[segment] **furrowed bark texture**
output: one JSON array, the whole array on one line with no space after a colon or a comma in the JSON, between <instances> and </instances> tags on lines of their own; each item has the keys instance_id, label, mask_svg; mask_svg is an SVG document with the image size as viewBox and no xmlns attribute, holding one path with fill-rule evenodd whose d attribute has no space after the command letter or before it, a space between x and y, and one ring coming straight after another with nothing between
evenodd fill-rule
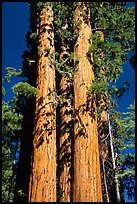
<instances>
[{"instance_id":1,"label":"furrowed bark texture","mask_svg":"<svg viewBox=\"0 0 137 204\"><path fill-rule=\"evenodd\" d=\"M99 153L98 140L97 125L96 112L96 108L95 99L89 97L87 93L87 89L91 84L94 78L94 74L92 69L92 65L89 59L89 56L87 57L88 48L91 43L90 37L91 33L90 18L90 14L89 10L85 10L88 8L83 8L86 12L85 18L81 16L78 7L77 7L74 14L74 22L77 23L79 18L82 23L78 38L74 48L74 54L76 58L77 54L80 58L79 63L79 67L74 79L74 90L75 98L74 96L75 114L76 118L74 130L74 164L73 187L73 202L101 202L102 200L101 180L100 175L100 168Z\"/></svg>"},{"instance_id":2,"label":"furrowed bark texture","mask_svg":"<svg viewBox=\"0 0 137 204\"><path fill-rule=\"evenodd\" d=\"M71 158L71 136L70 132L71 132L69 128L71 120L71 116L68 112L69 106L69 104L71 108L71 104L68 103L70 102L64 102L64 106L62 103L61 107L62 106L60 110L60 117L61 121L60 126L60 146L59 165L59 173L60 177L59 177L61 194L61 201L66 202L70 202L70 176ZM64 76L61 80L60 85L60 89L61 89L63 93L62 94L63 99L65 99L65 94L67 94L66 90L65 90L68 85L67 84L67 78L65 77Z\"/></svg>"},{"instance_id":3,"label":"furrowed bark texture","mask_svg":"<svg viewBox=\"0 0 137 204\"><path fill-rule=\"evenodd\" d=\"M55 99L55 68L51 65L49 57L45 50L47 48L49 48L51 52L54 51L54 45L53 20L53 13L51 7L45 5L41 12L40 16L41 20L40 25L39 41L40 51L38 63L37 78L37 87L36 104L35 119L34 123L35 126L33 134L34 134L33 145L32 166L32 170L30 178L29 193L29 202L56 202L56 123L55 125L56 118L56 114L54 105Z\"/></svg>"},{"instance_id":4,"label":"furrowed bark texture","mask_svg":"<svg viewBox=\"0 0 137 204\"><path fill-rule=\"evenodd\" d=\"M70 171L71 165L71 122L72 116L71 107L72 109L71 101L69 98L70 93L71 89L70 80L68 76L62 76L62 77L60 81L60 85L59 88L61 96L60 105L60 127L59 146L59 185L61 193L61 196L60 201L65 202L70 202L70 191L71 183L70 185L71 175ZM62 48L63 51L60 54L60 58L62 58L66 52L66 49L64 45Z\"/></svg>"}]
</instances>

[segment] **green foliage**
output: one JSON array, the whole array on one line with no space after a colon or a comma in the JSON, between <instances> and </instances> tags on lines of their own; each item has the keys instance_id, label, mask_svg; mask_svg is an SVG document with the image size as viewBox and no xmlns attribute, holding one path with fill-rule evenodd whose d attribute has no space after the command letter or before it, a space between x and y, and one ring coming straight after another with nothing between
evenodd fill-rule
<instances>
[{"instance_id":1,"label":"green foliage","mask_svg":"<svg viewBox=\"0 0 137 204\"><path fill-rule=\"evenodd\" d=\"M2 86L2 97L5 96L6 92L5 88Z\"/></svg>"},{"instance_id":2,"label":"green foliage","mask_svg":"<svg viewBox=\"0 0 137 204\"><path fill-rule=\"evenodd\" d=\"M66 54L65 57L59 58L59 52L53 52L55 53L51 53L50 56L50 60L51 64L53 64L54 65L56 70L58 74L64 76L68 76L68 77L72 83L72 80L73 82L75 72L77 71L76 67L74 67L74 53L72 52Z\"/></svg>"},{"instance_id":3,"label":"green foliage","mask_svg":"<svg viewBox=\"0 0 137 204\"><path fill-rule=\"evenodd\" d=\"M26 106L29 101L35 98L36 92L36 88L25 82L20 82L17 84L13 86L15 87L12 87L12 90L15 95L15 96L12 101L12 104L14 104L14 106L16 109L16 111L23 113L23 110L24 112Z\"/></svg>"},{"instance_id":4,"label":"green foliage","mask_svg":"<svg viewBox=\"0 0 137 204\"><path fill-rule=\"evenodd\" d=\"M21 74L21 70L17 72L15 68L9 67L7 67L6 70L6 74L4 78L4 79L6 82L10 82L10 78L13 76L18 76L18 78Z\"/></svg>"},{"instance_id":5,"label":"green foliage","mask_svg":"<svg viewBox=\"0 0 137 204\"><path fill-rule=\"evenodd\" d=\"M18 190L18 194L21 195L22 195L26 196L25 192L24 194L22 190Z\"/></svg>"},{"instance_id":6,"label":"green foliage","mask_svg":"<svg viewBox=\"0 0 137 204\"><path fill-rule=\"evenodd\" d=\"M16 94L17 98L20 94L21 95L28 98L34 97L36 94L36 88L31 86L31 85L25 82L19 82L19 83L15 85L12 89L12 91Z\"/></svg>"},{"instance_id":7,"label":"green foliage","mask_svg":"<svg viewBox=\"0 0 137 204\"><path fill-rule=\"evenodd\" d=\"M22 122L23 116L19 114L16 113L14 108L10 107L7 102L2 101L2 201L5 202L13 202L14 191L16 172L17 154L19 146L20 137L22 126Z\"/></svg>"},{"instance_id":8,"label":"green foliage","mask_svg":"<svg viewBox=\"0 0 137 204\"><path fill-rule=\"evenodd\" d=\"M38 2L37 5L37 10L40 11L42 10L43 6L43 2Z\"/></svg>"},{"instance_id":9,"label":"green foliage","mask_svg":"<svg viewBox=\"0 0 137 204\"><path fill-rule=\"evenodd\" d=\"M115 84L109 86L112 88L109 88L108 86L108 90L109 96L110 94L112 98L113 97L114 99L114 97L118 98L122 97L124 93L128 90L129 90L130 83L129 85L129 83L126 79L124 82L124 86L123 86L119 88L117 88Z\"/></svg>"},{"instance_id":10,"label":"green foliage","mask_svg":"<svg viewBox=\"0 0 137 204\"><path fill-rule=\"evenodd\" d=\"M37 47L38 55L42 54L41 53L41 47L39 46Z\"/></svg>"},{"instance_id":11,"label":"green foliage","mask_svg":"<svg viewBox=\"0 0 137 204\"><path fill-rule=\"evenodd\" d=\"M93 32L91 37L92 39L92 45L90 46L87 54L93 53L93 67L95 76L95 80L102 82L102 78L105 74L105 79L108 84L113 81L115 84L120 75L123 71L122 66L127 60L127 55L130 50L134 52L135 48L135 8L126 8L125 2L118 2L114 3L108 2L93 2L88 4L91 8L92 15L92 19L91 23ZM130 59L131 64L132 64L134 68L134 54ZM126 87L122 87L118 92L115 88L116 94L122 92ZM100 38L101 32L103 32L104 38L104 42ZM114 86L111 92L114 93ZM103 68L103 74L101 69ZM120 93L118 97L121 95Z\"/></svg>"},{"instance_id":12,"label":"green foliage","mask_svg":"<svg viewBox=\"0 0 137 204\"><path fill-rule=\"evenodd\" d=\"M11 150L10 149L6 144L1 144L3 145L2 148L2 201L5 202L13 202L14 189L15 181L15 177L13 169L14 165L12 161L12 159L10 154Z\"/></svg>"},{"instance_id":13,"label":"green foliage","mask_svg":"<svg viewBox=\"0 0 137 204\"><path fill-rule=\"evenodd\" d=\"M107 38L111 41L116 41L120 42L122 46L125 51L128 51L134 47L135 39L135 9L134 7L126 8L126 6L125 2L117 2L113 3L109 2L99 2L95 3L91 3L92 11L92 19L93 17L92 23L92 27L96 29L102 29ZM100 5L103 4L103 6Z\"/></svg>"},{"instance_id":14,"label":"green foliage","mask_svg":"<svg viewBox=\"0 0 137 204\"><path fill-rule=\"evenodd\" d=\"M111 116L114 123L113 125L114 129L115 136L118 136L118 138L122 138L124 137L123 143L117 148L123 148L123 149L128 148L132 148L134 147L134 143L133 141L135 134L134 129L135 131L135 102L132 106L131 104L129 108L129 112L128 110L127 112L122 114L122 116L120 113L114 112L113 113ZM121 152L122 149L120 149ZM127 140L128 142L125 141Z\"/></svg>"},{"instance_id":15,"label":"green foliage","mask_svg":"<svg viewBox=\"0 0 137 204\"><path fill-rule=\"evenodd\" d=\"M24 108L27 104L28 100L32 99L35 95L36 93L36 89L30 85L26 83L21 82L21 83L16 84L12 89L15 95L16 95L13 100L12 100L8 103L2 101L2 201L5 202L13 202L14 192L15 182L17 167L17 163L19 151L19 147L22 128L23 116L23 115L19 113L23 113L24 109ZM3 81L10 82L12 76L13 77L20 77L22 73L21 71L17 72L15 68L7 67L6 70L6 74L3 78ZM6 92L3 86L2 89L2 94L3 96L7 93Z\"/></svg>"},{"instance_id":16,"label":"green foliage","mask_svg":"<svg viewBox=\"0 0 137 204\"><path fill-rule=\"evenodd\" d=\"M21 123L22 119L22 115L16 113L15 110L16 109L14 109L10 107L9 107L7 103L3 102L2 105L2 126L3 124L2 132L3 130L4 134L8 134L12 136L12 130L13 132L17 130L17 131L21 130L21 126L19 124Z\"/></svg>"},{"instance_id":17,"label":"green foliage","mask_svg":"<svg viewBox=\"0 0 137 204\"><path fill-rule=\"evenodd\" d=\"M33 41L37 41L38 39L38 35L35 33L31 33L30 35L30 39Z\"/></svg>"},{"instance_id":18,"label":"green foliage","mask_svg":"<svg viewBox=\"0 0 137 204\"><path fill-rule=\"evenodd\" d=\"M106 40L102 41L100 39L99 33L94 33L96 34L92 34L92 39L93 43L89 49L88 53L93 52L94 54L94 58L93 62L95 77L102 77L100 71L101 67L104 67L105 69L105 79L111 82L116 82L118 78L123 71L122 68L122 64L126 61L122 61L122 57L123 53L121 45L119 42L110 42Z\"/></svg>"},{"instance_id":19,"label":"green foliage","mask_svg":"<svg viewBox=\"0 0 137 204\"><path fill-rule=\"evenodd\" d=\"M92 87L87 88L88 92L88 94L92 96L96 93L97 101L101 99L104 94L106 93L107 89L107 84L103 79L102 81L94 80L91 86Z\"/></svg>"},{"instance_id":20,"label":"green foliage","mask_svg":"<svg viewBox=\"0 0 137 204\"><path fill-rule=\"evenodd\" d=\"M113 128L114 142L115 149L118 154L118 159L117 164L120 168L120 170L118 172L118 176L121 180L123 188L126 190L128 195L130 199L134 198L135 188L134 190L135 174L135 157L134 153L130 154L132 148L132 151L135 147L135 101L133 105L132 103L129 107L127 112L123 113L122 113L112 110L111 115L111 123Z\"/></svg>"},{"instance_id":21,"label":"green foliage","mask_svg":"<svg viewBox=\"0 0 137 204\"><path fill-rule=\"evenodd\" d=\"M45 49L46 55L49 55L50 53L50 48L46 47Z\"/></svg>"},{"instance_id":22,"label":"green foliage","mask_svg":"<svg viewBox=\"0 0 137 204\"><path fill-rule=\"evenodd\" d=\"M56 37L57 38L59 42L61 40L63 42L67 41L72 42L74 37L73 34L73 16L73 2L55 2L53 3L52 3L54 15L54 26Z\"/></svg>"},{"instance_id":23,"label":"green foliage","mask_svg":"<svg viewBox=\"0 0 137 204\"><path fill-rule=\"evenodd\" d=\"M68 127L66 127L66 132L69 133L70 132L70 128Z\"/></svg>"}]
</instances>

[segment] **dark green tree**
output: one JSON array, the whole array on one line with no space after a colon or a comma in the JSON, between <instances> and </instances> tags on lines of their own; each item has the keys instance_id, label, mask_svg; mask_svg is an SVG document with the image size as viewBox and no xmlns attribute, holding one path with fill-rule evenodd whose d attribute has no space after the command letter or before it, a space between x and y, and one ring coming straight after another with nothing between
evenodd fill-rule
<instances>
[{"instance_id":1,"label":"dark green tree","mask_svg":"<svg viewBox=\"0 0 137 204\"><path fill-rule=\"evenodd\" d=\"M118 176L119 180L122 190L126 192L128 196L129 199L135 199L135 156L134 152L135 146L135 100L134 103L129 106L127 112L122 113L115 110L112 110L111 115L111 122L113 131L114 139L113 138L114 144L115 152L117 152L117 156L116 160Z\"/></svg>"},{"instance_id":2,"label":"dark green tree","mask_svg":"<svg viewBox=\"0 0 137 204\"><path fill-rule=\"evenodd\" d=\"M2 202L13 202L14 191L16 175L17 165L19 150L20 138L22 126L22 118L23 118L21 114L18 114L13 106L11 108L11 104L2 100ZM2 95L4 96L6 93L4 87L2 87Z\"/></svg>"}]
</instances>

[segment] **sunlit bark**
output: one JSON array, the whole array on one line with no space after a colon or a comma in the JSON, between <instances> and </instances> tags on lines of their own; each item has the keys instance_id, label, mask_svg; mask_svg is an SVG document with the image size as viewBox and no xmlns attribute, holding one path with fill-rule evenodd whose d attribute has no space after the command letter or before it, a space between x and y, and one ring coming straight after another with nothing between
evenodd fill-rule
<instances>
[{"instance_id":1,"label":"sunlit bark","mask_svg":"<svg viewBox=\"0 0 137 204\"><path fill-rule=\"evenodd\" d=\"M84 17L80 16L80 11L78 7L75 9L74 18L74 23L77 23L79 19L82 22L78 38L74 48L74 52L75 58L79 56L78 70L75 75L74 80L74 97L75 115L76 117L74 129L74 168L73 187L72 192L73 190L73 202L101 202L102 200L101 180L100 175L100 168L99 153L98 140L97 125L96 110L95 95L93 98L89 97L87 93L87 89L91 84L94 78L94 74L92 68L92 55L90 59L87 55L88 49L91 42L90 37L92 33L90 23L90 12L84 5L82 11L85 11L86 13Z\"/></svg>"},{"instance_id":2,"label":"sunlit bark","mask_svg":"<svg viewBox=\"0 0 137 204\"><path fill-rule=\"evenodd\" d=\"M40 17L41 19L40 23L39 38L39 49L40 47L39 56L37 70L37 88L36 103L36 107L34 125L35 126L33 134L34 135L33 144L32 164L31 169L32 169L30 178L29 193L29 202L56 202L56 126L55 122L56 120L55 103L54 105L55 99L55 70L53 65L51 65L48 53L46 52L47 48L51 51L50 52L54 51L54 44L53 21L53 14L52 10L50 6L45 6L41 11Z\"/></svg>"},{"instance_id":3,"label":"sunlit bark","mask_svg":"<svg viewBox=\"0 0 137 204\"><path fill-rule=\"evenodd\" d=\"M69 77L67 73L66 75L61 77L59 89L61 95L60 106L60 124L59 147L59 188L61 195L60 201L65 202L70 202L70 198L71 178L71 143L72 123L71 121L72 117L72 105L70 97L71 89L71 85ZM65 56L67 52L65 45L63 47L63 44L61 48L62 52L60 54L60 58L64 58L65 61Z\"/></svg>"}]
</instances>

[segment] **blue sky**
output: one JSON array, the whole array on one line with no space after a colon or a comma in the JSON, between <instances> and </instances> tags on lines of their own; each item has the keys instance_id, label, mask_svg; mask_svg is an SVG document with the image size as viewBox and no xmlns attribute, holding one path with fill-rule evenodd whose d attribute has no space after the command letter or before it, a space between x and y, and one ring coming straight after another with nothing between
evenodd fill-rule
<instances>
[{"instance_id":1,"label":"blue sky","mask_svg":"<svg viewBox=\"0 0 137 204\"><path fill-rule=\"evenodd\" d=\"M29 29L29 20L28 22L29 14L28 3L26 2L3 2L2 5L2 74L5 74L5 68L8 67L13 67L17 69L21 69L22 64L22 60L21 56L22 56L24 50L27 49L25 36L27 32ZM117 85L118 83L118 86L124 85L120 83L127 79L130 83L130 88L119 101L119 105L118 110L121 111L126 111L129 104L133 103L135 96L135 71L130 65L128 60L127 62L123 67L124 73L122 73L119 79ZM11 83L10 85L5 83L5 86L7 93L6 97L4 98L6 101L12 99L10 98L14 95L10 92L10 87L14 85L19 79L17 81L17 78L12 78ZM134 2L128 2L128 6L131 6L135 4Z\"/></svg>"},{"instance_id":2,"label":"blue sky","mask_svg":"<svg viewBox=\"0 0 137 204\"><path fill-rule=\"evenodd\" d=\"M17 69L17 70L21 69L22 63L22 55L24 50L27 49L25 36L29 29L29 20L28 22L29 14L28 3L24 2L2 2L2 75L6 74L5 73L5 68L8 67L12 67ZM19 79L13 77L10 85L6 83L4 83L5 88L7 93L6 97L4 99L7 101L11 99L13 95L10 89Z\"/></svg>"},{"instance_id":3,"label":"blue sky","mask_svg":"<svg viewBox=\"0 0 137 204\"><path fill-rule=\"evenodd\" d=\"M29 29L29 12L28 3L26 2L2 2L2 75L6 74L5 73L5 68L8 67L12 67L18 69L16 70L21 69L22 63L22 55L24 50L27 49L25 36ZM119 101L119 105L118 110L123 112L127 111L127 107L134 101L135 97L135 71L130 65L128 60L127 62L123 67L124 73L122 73L118 81L118 86L124 85L120 83L127 79L130 83L130 88ZM8 101L12 98L13 94L10 90L13 85L18 82L17 78L12 78L11 83L10 85L6 83L4 83L5 88L7 93L4 99ZM128 6L134 6L136 2L128 2ZM126 198L127 201L131 201L129 200Z\"/></svg>"}]
</instances>

